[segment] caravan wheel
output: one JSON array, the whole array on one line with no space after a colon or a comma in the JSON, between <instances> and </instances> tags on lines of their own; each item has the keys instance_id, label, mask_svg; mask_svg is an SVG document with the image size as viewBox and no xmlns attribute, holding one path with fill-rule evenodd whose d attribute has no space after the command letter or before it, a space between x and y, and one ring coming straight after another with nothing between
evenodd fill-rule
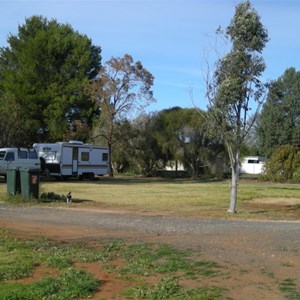
<instances>
[{"instance_id":1,"label":"caravan wheel","mask_svg":"<svg viewBox=\"0 0 300 300\"><path fill-rule=\"evenodd\" d=\"M94 173L84 173L78 177L80 178L78 179L83 180L94 180L95 178L95 177Z\"/></svg>"}]
</instances>

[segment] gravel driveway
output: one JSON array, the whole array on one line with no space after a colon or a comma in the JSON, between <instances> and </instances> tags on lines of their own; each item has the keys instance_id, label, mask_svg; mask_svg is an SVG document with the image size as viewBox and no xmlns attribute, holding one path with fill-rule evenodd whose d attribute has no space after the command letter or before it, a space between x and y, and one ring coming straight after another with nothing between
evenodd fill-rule
<instances>
[{"instance_id":1,"label":"gravel driveway","mask_svg":"<svg viewBox=\"0 0 300 300\"><path fill-rule=\"evenodd\" d=\"M247 250L258 247L267 252L270 252L282 249L296 253L300 250L300 222L264 221L227 220L211 219L201 219L193 217L163 216L149 216L133 214L115 213L98 210L80 208L64 207L57 208L32 206L28 207L9 206L1 204L0 207L0 220L10 220L33 223L37 225L44 225L59 226L60 228L73 227L78 227L83 228L87 233L89 229L94 233L98 231L114 232L118 232L123 235L127 234L130 236L129 232L133 235L141 234L146 236L159 237L177 240L176 244L183 246L190 247L203 245L203 242L218 243L218 241L227 242L238 245L242 243L248 245Z\"/></svg>"},{"instance_id":2,"label":"gravel driveway","mask_svg":"<svg viewBox=\"0 0 300 300\"><path fill-rule=\"evenodd\" d=\"M36 207L32 206L28 207L9 206L1 204L0 207L0 219L11 219L23 221L29 221L41 224L49 224L61 226L77 226L91 228L106 229L120 231L134 231L142 233L169 235L193 235L197 236L204 235L222 235L231 236L237 233L243 234L272 234L275 240L280 240L280 243L286 242L292 245L297 245L300 241L300 222L268 221L221 220L213 219L201 219L193 217L159 216L144 216L133 214L114 213L97 210L66 208Z\"/></svg>"}]
</instances>

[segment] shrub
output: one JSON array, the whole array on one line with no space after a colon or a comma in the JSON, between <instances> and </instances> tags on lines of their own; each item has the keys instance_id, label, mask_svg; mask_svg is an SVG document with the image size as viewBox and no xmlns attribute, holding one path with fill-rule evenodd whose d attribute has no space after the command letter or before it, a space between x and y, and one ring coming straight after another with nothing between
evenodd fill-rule
<instances>
[{"instance_id":1,"label":"shrub","mask_svg":"<svg viewBox=\"0 0 300 300\"><path fill-rule=\"evenodd\" d=\"M291 145L283 145L278 148L272 155L270 161L266 162L265 166L265 170L264 179L276 182L300 182L300 152L295 146Z\"/></svg>"}]
</instances>

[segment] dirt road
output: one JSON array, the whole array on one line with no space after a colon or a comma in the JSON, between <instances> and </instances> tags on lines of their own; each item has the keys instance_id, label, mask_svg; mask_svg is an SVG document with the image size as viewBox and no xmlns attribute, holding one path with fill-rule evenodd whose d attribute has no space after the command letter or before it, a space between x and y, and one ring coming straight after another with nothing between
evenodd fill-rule
<instances>
[{"instance_id":1,"label":"dirt road","mask_svg":"<svg viewBox=\"0 0 300 300\"><path fill-rule=\"evenodd\" d=\"M279 288L280 283L288 278L297 283L297 289L300 290L300 222L249 221L204 219L199 218L157 215L145 215L120 211L105 211L93 208L73 207L9 206L1 203L0 208L0 225L24 233L36 233L46 235L56 239L73 240L104 240L114 238L120 238L129 242L149 242L168 243L181 248L195 248L200 249L202 258L214 261L227 267L229 271L227 278L218 278L218 284L229 289L228 296L234 299L285 299Z\"/></svg>"}]
</instances>

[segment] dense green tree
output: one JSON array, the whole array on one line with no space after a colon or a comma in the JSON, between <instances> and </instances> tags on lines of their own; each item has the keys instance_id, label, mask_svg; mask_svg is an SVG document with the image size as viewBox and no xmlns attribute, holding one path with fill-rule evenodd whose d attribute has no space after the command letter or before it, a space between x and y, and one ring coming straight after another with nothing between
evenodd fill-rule
<instances>
[{"instance_id":1,"label":"dense green tree","mask_svg":"<svg viewBox=\"0 0 300 300\"><path fill-rule=\"evenodd\" d=\"M148 176L153 176L164 166L166 159L165 155L160 146L155 136L155 132L156 128L155 125L157 113L152 113L148 114L142 114L132 121L132 126L134 134L133 137L129 142L129 149L132 149L130 161L133 169L137 173Z\"/></svg>"},{"instance_id":2,"label":"dense green tree","mask_svg":"<svg viewBox=\"0 0 300 300\"><path fill-rule=\"evenodd\" d=\"M263 179L265 179L277 182L298 182L299 184L300 178L300 152L298 148L292 145L282 145L273 152L270 159L266 163L264 173L262 176Z\"/></svg>"},{"instance_id":3,"label":"dense green tree","mask_svg":"<svg viewBox=\"0 0 300 300\"><path fill-rule=\"evenodd\" d=\"M101 109L100 120L95 132L97 135L105 138L111 155L113 144L115 143L118 130L117 125L120 120L133 116L135 112L142 110L154 101L152 89L154 78L150 72L145 69L140 61L135 62L131 56L127 54L120 58L112 58L108 61L100 69L96 80L91 81L90 89L94 98L98 103ZM110 154L110 175L113 176L112 162L111 161L112 157Z\"/></svg>"},{"instance_id":4,"label":"dense green tree","mask_svg":"<svg viewBox=\"0 0 300 300\"><path fill-rule=\"evenodd\" d=\"M13 97L1 96L0 97L0 147L15 146L30 145L29 135L27 134L30 128L28 128L29 124L23 120L23 114L22 109L18 103L17 104ZM20 144L20 140L22 143Z\"/></svg>"},{"instance_id":5,"label":"dense green tree","mask_svg":"<svg viewBox=\"0 0 300 300\"><path fill-rule=\"evenodd\" d=\"M290 68L285 71L283 75L273 82L271 83L266 103L264 105L261 113L258 119L258 126L257 130L259 139L260 151L269 157L270 157L275 149L282 145L288 144L295 145L300 145L300 72L297 72L294 68Z\"/></svg>"},{"instance_id":6,"label":"dense green tree","mask_svg":"<svg viewBox=\"0 0 300 300\"><path fill-rule=\"evenodd\" d=\"M152 133L155 137L164 155L164 162L167 162L175 164L180 163L184 165L190 175L194 177L209 173L210 172L216 173L216 163L223 152L223 148L216 136L210 135L206 126L205 117L206 112L199 113L199 110L193 109L184 109L177 107L172 107L174 108L164 110L158 113L154 122L152 129Z\"/></svg>"},{"instance_id":7,"label":"dense green tree","mask_svg":"<svg viewBox=\"0 0 300 300\"><path fill-rule=\"evenodd\" d=\"M135 149L135 145L132 146L132 141L135 139L136 133L131 120L124 119L116 121L115 125L116 131L115 129L114 137L115 137L112 149L112 158L113 156L112 165L114 173L118 173L131 172L135 170L132 163L132 159L134 156ZM102 138L102 139L105 144L108 140Z\"/></svg>"},{"instance_id":8,"label":"dense green tree","mask_svg":"<svg viewBox=\"0 0 300 300\"><path fill-rule=\"evenodd\" d=\"M164 154L165 160L170 161L175 161L179 159L181 150L180 131L182 127L182 120L180 116L182 111L181 107L175 107L163 110L159 112L155 118L152 130L154 135Z\"/></svg>"},{"instance_id":9,"label":"dense green tree","mask_svg":"<svg viewBox=\"0 0 300 300\"><path fill-rule=\"evenodd\" d=\"M149 176L155 175L158 169L160 169L163 164L163 154L153 134L153 125L156 113L149 113L151 114L142 113L141 115L131 120L124 119L115 123L116 130L114 135L115 137L112 152L112 166L115 173L122 173L127 172ZM98 142L104 143L107 141L101 137L97 137Z\"/></svg>"},{"instance_id":10,"label":"dense green tree","mask_svg":"<svg viewBox=\"0 0 300 300\"><path fill-rule=\"evenodd\" d=\"M27 138L18 143L30 143L38 141L62 139L71 131L75 131L79 122L90 127L97 109L95 104L84 90L88 80L95 77L100 66L101 59L99 47L94 46L88 37L73 30L69 24L60 24L55 20L48 20L40 16L34 16L25 20L25 24L19 26L17 35L9 35L7 42L9 46L0 48L0 94L12 99L22 108L22 119L27 125Z\"/></svg>"},{"instance_id":11,"label":"dense green tree","mask_svg":"<svg viewBox=\"0 0 300 300\"><path fill-rule=\"evenodd\" d=\"M212 78L208 78L207 83L207 95L209 102L209 111L212 116L216 126L219 130L226 145L230 159L232 180L231 184L230 201L228 213L236 213L237 196L239 173L239 165L241 146L253 123L249 121L249 112L253 106L252 103L256 102L257 108L262 101L264 93L264 86L259 78L264 70L265 66L263 59L260 55L268 39L268 34L261 22L258 14L252 7L249 1L245 1L236 6L234 17L223 36L231 42L231 50L223 57L217 61ZM224 33L219 29L219 33Z\"/></svg>"}]
</instances>

